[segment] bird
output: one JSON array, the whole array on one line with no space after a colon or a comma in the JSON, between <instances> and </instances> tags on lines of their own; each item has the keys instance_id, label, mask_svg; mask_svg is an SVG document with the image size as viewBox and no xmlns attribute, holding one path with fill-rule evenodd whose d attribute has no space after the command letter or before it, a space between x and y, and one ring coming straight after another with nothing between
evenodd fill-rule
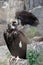
<instances>
[{"instance_id":1,"label":"bird","mask_svg":"<svg viewBox=\"0 0 43 65\"><path fill-rule=\"evenodd\" d=\"M27 47L26 49L27 45L28 42L26 37L22 31L17 29L17 27L13 25L8 25L8 29L7 27L6 32L5 30L3 34L4 38L4 39L11 54L13 56L16 58L18 58L18 57L22 59L25 59L26 57L26 51ZM14 20L13 23L11 24L14 24ZM15 27L10 27L13 26ZM12 28L13 28L13 29L12 30Z\"/></svg>"},{"instance_id":2,"label":"bird","mask_svg":"<svg viewBox=\"0 0 43 65\"><path fill-rule=\"evenodd\" d=\"M16 17L15 18L16 18L16 20L12 21L12 23L11 24L8 24L8 28L6 29L6 31L4 31L3 36L4 36L4 39L7 45L7 46L12 56L14 56L14 58L17 58L18 59L18 56L19 58L26 59L26 49L27 49L27 44L31 43L29 41L21 29L20 29L24 27L24 25L31 25L31 26L35 26L35 25L37 26L39 24L37 23L38 21L37 17L35 17L33 14L26 11L16 12ZM19 25L21 25L21 27L19 28ZM36 23L38 24L36 25ZM35 24L33 25L33 24ZM37 21L37 22L36 21Z\"/></svg>"},{"instance_id":3,"label":"bird","mask_svg":"<svg viewBox=\"0 0 43 65\"><path fill-rule=\"evenodd\" d=\"M17 20L18 18L19 24L20 22L22 26L27 25L33 26L37 26L39 23L39 21L37 17L30 12L24 11L17 11L15 17ZM20 20L20 21L19 22L19 20Z\"/></svg>"}]
</instances>

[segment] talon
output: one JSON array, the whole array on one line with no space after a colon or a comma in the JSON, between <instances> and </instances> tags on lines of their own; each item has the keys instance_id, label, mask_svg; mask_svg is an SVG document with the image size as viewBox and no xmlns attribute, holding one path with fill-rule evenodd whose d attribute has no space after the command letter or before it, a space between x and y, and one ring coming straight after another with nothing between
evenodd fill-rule
<instances>
[{"instance_id":1,"label":"talon","mask_svg":"<svg viewBox=\"0 0 43 65\"><path fill-rule=\"evenodd\" d=\"M17 63L20 59L21 60L17 55L16 60Z\"/></svg>"},{"instance_id":2,"label":"talon","mask_svg":"<svg viewBox=\"0 0 43 65\"><path fill-rule=\"evenodd\" d=\"M16 60L15 57L16 56L11 56L10 61L15 60Z\"/></svg>"}]
</instances>

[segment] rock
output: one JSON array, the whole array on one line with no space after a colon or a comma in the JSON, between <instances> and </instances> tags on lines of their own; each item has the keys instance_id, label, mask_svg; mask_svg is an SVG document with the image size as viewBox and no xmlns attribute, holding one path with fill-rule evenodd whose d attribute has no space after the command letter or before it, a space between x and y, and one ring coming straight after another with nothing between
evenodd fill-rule
<instances>
[{"instance_id":1,"label":"rock","mask_svg":"<svg viewBox=\"0 0 43 65\"><path fill-rule=\"evenodd\" d=\"M43 7L42 5L39 9L38 7L40 6L36 7L35 6L35 10L34 7L31 12L39 19L39 25L37 27L38 30L43 37ZM39 16L39 14L40 14L40 15Z\"/></svg>"},{"instance_id":2,"label":"rock","mask_svg":"<svg viewBox=\"0 0 43 65\"><path fill-rule=\"evenodd\" d=\"M43 37L41 36L36 36L32 38L32 41L39 42L43 41Z\"/></svg>"},{"instance_id":3,"label":"rock","mask_svg":"<svg viewBox=\"0 0 43 65\"><path fill-rule=\"evenodd\" d=\"M28 60L25 59L20 59L20 60L18 60L18 61L17 60L13 59L10 61L10 65L29 65L29 63ZM16 61L17 61L17 62Z\"/></svg>"},{"instance_id":4,"label":"rock","mask_svg":"<svg viewBox=\"0 0 43 65\"><path fill-rule=\"evenodd\" d=\"M9 59L11 56L9 51L6 45L2 45L4 46L0 46L0 65L9 65Z\"/></svg>"},{"instance_id":5,"label":"rock","mask_svg":"<svg viewBox=\"0 0 43 65\"><path fill-rule=\"evenodd\" d=\"M29 44L27 46L26 58L29 59L31 65L31 61L32 61L32 63L33 63L33 61L32 60L34 60L35 62L34 62L35 65L43 65L43 37L42 36L37 36L33 38L31 44ZM36 60L37 60L37 63ZM31 60L31 61L30 61ZM33 65L33 64L32 65Z\"/></svg>"},{"instance_id":6,"label":"rock","mask_svg":"<svg viewBox=\"0 0 43 65\"><path fill-rule=\"evenodd\" d=\"M27 50L31 50L29 49L33 50L31 49L39 51L43 51L43 37L41 36L35 36L37 37L33 37L31 40L31 44L27 44Z\"/></svg>"},{"instance_id":7,"label":"rock","mask_svg":"<svg viewBox=\"0 0 43 65\"><path fill-rule=\"evenodd\" d=\"M5 45L6 44L4 40L3 33L4 31L7 27L8 26L4 24L0 24L0 46Z\"/></svg>"}]
</instances>

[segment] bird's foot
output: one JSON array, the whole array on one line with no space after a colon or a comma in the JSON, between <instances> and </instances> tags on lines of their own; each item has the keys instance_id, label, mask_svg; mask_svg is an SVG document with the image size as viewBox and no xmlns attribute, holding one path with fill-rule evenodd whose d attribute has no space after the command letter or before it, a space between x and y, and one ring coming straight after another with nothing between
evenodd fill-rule
<instances>
[{"instance_id":1,"label":"bird's foot","mask_svg":"<svg viewBox=\"0 0 43 65\"><path fill-rule=\"evenodd\" d=\"M10 59L10 63L12 60L16 60L15 57L15 56L11 56Z\"/></svg>"},{"instance_id":2,"label":"bird's foot","mask_svg":"<svg viewBox=\"0 0 43 65\"><path fill-rule=\"evenodd\" d=\"M18 55L16 58L16 62L19 62L17 61L21 60Z\"/></svg>"},{"instance_id":3,"label":"bird's foot","mask_svg":"<svg viewBox=\"0 0 43 65\"><path fill-rule=\"evenodd\" d=\"M15 59L15 56L11 56L9 60L9 62L15 61L17 63L18 61L22 61L21 60L18 55Z\"/></svg>"},{"instance_id":4,"label":"bird's foot","mask_svg":"<svg viewBox=\"0 0 43 65\"><path fill-rule=\"evenodd\" d=\"M22 60L17 56L15 59L15 56L11 56L9 60L9 65L12 65L12 63L15 63L15 65L20 61Z\"/></svg>"},{"instance_id":5,"label":"bird's foot","mask_svg":"<svg viewBox=\"0 0 43 65\"><path fill-rule=\"evenodd\" d=\"M11 56L10 59L10 61L14 60L17 61L21 60L18 55L15 59L15 56Z\"/></svg>"}]
</instances>

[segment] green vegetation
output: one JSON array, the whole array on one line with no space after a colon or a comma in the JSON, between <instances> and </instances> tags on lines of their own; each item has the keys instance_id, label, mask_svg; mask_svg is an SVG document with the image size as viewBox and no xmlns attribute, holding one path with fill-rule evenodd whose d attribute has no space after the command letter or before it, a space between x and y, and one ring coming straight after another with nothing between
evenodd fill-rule
<instances>
[{"instance_id":1,"label":"green vegetation","mask_svg":"<svg viewBox=\"0 0 43 65\"><path fill-rule=\"evenodd\" d=\"M34 37L35 36L40 35L39 31L36 29L38 28L32 27L26 32L27 37L30 38Z\"/></svg>"},{"instance_id":2,"label":"green vegetation","mask_svg":"<svg viewBox=\"0 0 43 65\"><path fill-rule=\"evenodd\" d=\"M5 59L4 61L0 62L0 65L7 65L7 60Z\"/></svg>"},{"instance_id":3,"label":"green vegetation","mask_svg":"<svg viewBox=\"0 0 43 65\"><path fill-rule=\"evenodd\" d=\"M38 64L37 61L38 56L39 58L39 53L37 51L31 50L27 50L26 57L29 61L30 65L37 65Z\"/></svg>"},{"instance_id":4,"label":"green vegetation","mask_svg":"<svg viewBox=\"0 0 43 65\"><path fill-rule=\"evenodd\" d=\"M43 51L40 51L40 54L38 58L37 59L39 65L43 65Z\"/></svg>"},{"instance_id":5,"label":"green vegetation","mask_svg":"<svg viewBox=\"0 0 43 65\"><path fill-rule=\"evenodd\" d=\"M11 54L10 52L7 52L6 55L8 58L12 55Z\"/></svg>"}]
</instances>

